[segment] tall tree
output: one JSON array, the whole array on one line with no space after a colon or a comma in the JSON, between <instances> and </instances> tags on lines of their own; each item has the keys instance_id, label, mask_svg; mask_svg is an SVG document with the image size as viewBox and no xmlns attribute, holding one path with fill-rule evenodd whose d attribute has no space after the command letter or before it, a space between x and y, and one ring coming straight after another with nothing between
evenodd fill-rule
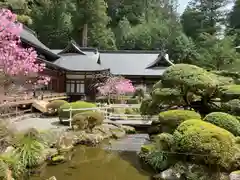
<instances>
[{"instance_id":1,"label":"tall tree","mask_svg":"<svg viewBox=\"0 0 240 180\"><path fill-rule=\"evenodd\" d=\"M71 14L69 10L70 8L71 10L71 3L67 2L63 0L55 0L47 1L41 0L43 1L38 1L38 5L33 5L31 16L33 20L33 23L31 27L36 31L41 41L49 47L51 48L60 49L65 47L70 39L71 39L71 35L73 28L71 20L72 15Z\"/></svg>"},{"instance_id":2,"label":"tall tree","mask_svg":"<svg viewBox=\"0 0 240 180\"><path fill-rule=\"evenodd\" d=\"M224 21L226 17L226 12L225 8L228 4L230 0L192 0L189 4L188 8L186 8L186 9L181 17L181 21L183 25L185 31L187 35L192 37L192 38L196 39L198 35L204 32L212 35L216 35L221 29L221 25Z\"/></svg>"},{"instance_id":3,"label":"tall tree","mask_svg":"<svg viewBox=\"0 0 240 180\"><path fill-rule=\"evenodd\" d=\"M72 20L74 27L74 34L76 38L76 40L81 41L82 46L93 46L105 49L114 49L116 48L114 35L112 31L108 26L110 19L107 15L107 5L104 0L73 0L73 5L74 3L75 7L72 11L72 16L73 14Z\"/></svg>"},{"instance_id":4,"label":"tall tree","mask_svg":"<svg viewBox=\"0 0 240 180\"><path fill-rule=\"evenodd\" d=\"M232 9L228 16L227 33L229 35L233 35L235 34L236 36L235 45L240 45L240 23L239 19L240 15L240 0L236 0Z\"/></svg>"}]
</instances>

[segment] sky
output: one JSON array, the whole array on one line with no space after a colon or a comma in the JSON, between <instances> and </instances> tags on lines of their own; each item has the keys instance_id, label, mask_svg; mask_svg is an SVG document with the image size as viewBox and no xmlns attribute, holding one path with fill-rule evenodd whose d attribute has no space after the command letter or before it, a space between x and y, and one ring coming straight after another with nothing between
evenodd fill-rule
<instances>
[{"instance_id":1,"label":"sky","mask_svg":"<svg viewBox=\"0 0 240 180\"><path fill-rule=\"evenodd\" d=\"M182 14L187 5L190 0L179 0L179 13Z\"/></svg>"},{"instance_id":2,"label":"sky","mask_svg":"<svg viewBox=\"0 0 240 180\"><path fill-rule=\"evenodd\" d=\"M189 1L190 3L190 0L180 0L178 1L179 3L179 9L178 10L181 15L184 11ZM232 5L231 3L230 5L228 5L227 9L231 9Z\"/></svg>"}]
</instances>

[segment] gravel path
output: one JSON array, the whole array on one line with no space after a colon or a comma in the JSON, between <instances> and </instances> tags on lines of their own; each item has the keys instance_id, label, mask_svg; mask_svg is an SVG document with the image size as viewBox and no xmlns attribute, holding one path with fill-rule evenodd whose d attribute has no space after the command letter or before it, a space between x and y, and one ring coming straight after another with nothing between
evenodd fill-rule
<instances>
[{"instance_id":1,"label":"gravel path","mask_svg":"<svg viewBox=\"0 0 240 180\"><path fill-rule=\"evenodd\" d=\"M59 124L59 119L57 118L29 118L22 120L14 123L15 128L20 131L23 131L30 128L35 128L39 130L43 130L56 129L63 130L68 128L68 126L64 126Z\"/></svg>"}]
</instances>

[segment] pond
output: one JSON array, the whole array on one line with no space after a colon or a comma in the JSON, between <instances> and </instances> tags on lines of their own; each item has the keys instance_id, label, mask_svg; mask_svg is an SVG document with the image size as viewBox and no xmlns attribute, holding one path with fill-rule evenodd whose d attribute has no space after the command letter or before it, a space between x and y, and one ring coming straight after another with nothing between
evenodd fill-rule
<instances>
[{"instance_id":1,"label":"pond","mask_svg":"<svg viewBox=\"0 0 240 180\"><path fill-rule=\"evenodd\" d=\"M86 180L143 180L149 180L150 174L143 170L137 156L137 152L145 141L146 135L137 135L130 135L123 139L110 143L113 145L104 144L98 147L93 147L79 146L74 150L73 155L71 161L66 162L66 163L54 166L48 166L42 174L41 177L34 177L30 180L44 180L52 176L55 176L57 180L75 180L79 179Z\"/></svg>"}]
</instances>

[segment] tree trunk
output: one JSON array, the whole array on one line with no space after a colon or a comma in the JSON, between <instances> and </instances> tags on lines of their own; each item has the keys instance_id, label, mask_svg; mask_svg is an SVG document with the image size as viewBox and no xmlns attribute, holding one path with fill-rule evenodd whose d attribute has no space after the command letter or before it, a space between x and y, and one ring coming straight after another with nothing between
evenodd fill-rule
<instances>
[{"instance_id":1,"label":"tree trunk","mask_svg":"<svg viewBox=\"0 0 240 180\"><path fill-rule=\"evenodd\" d=\"M84 24L82 32L82 47L87 47L88 43L87 45L88 41L87 43L88 39L88 24L86 24L88 23Z\"/></svg>"}]
</instances>

